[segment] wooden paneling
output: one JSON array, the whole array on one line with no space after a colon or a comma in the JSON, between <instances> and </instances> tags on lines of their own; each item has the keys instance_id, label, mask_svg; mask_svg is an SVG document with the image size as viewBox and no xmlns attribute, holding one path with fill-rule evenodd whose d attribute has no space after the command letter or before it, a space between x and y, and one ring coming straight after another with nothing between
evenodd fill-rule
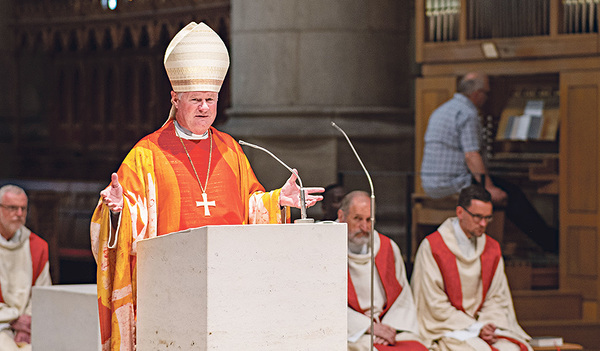
<instances>
[{"instance_id":1,"label":"wooden paneling","mask_svg":"<svg viewBox=\"0 0 600 351\"><path fill-rule=\"evenodd\" d=\"M598 213L598 184L597 180L598 168L598 163L588 161L598 159L598 91L597 83L589 84L583 82L570 85L563 93L567 95L565 108L567 117L562 125L568 124L562 131L567 134L564 146L569 155L564 160L567 164L566 181L571 190L566 195L567 206L570 213L577 213L577 212L594 214Z\"/></svg>"},{"instance_id":2,"label":"wooden paneling","mask_svg":"<svg viewBox=\"0 0 600 351\"><path fill-rule=\"evenodd\" d=\"M600 70L582 70L570 72L563 72L560 76L560 113L561 117L560 162L560 275L560 288L574 288L581 292L589 306L597 306L600 299L600 279L598 275L600 264L598 257L600 237L599 231L600 219L598 198L600 187L600 177L599 173L600 155L599 147L600 125L598 121L600 114Z\"/></svg>"},{"instance_id":3,"label":"wooden paneling","mask_svg":"<svg viewBox=\"0 0 600 351\"><path fill-rule=\"evenodd\" d=\"M428 43L423 44L422 60L418 62L428 63L476 61L485 60L481 47L481 44L485 42L492 42L496 45L499 56L499 59L518 59L534 57L536 58L545 57L553 58L569 56L598 54L598 36L595 34L571 34L569 35L562 35L554 38L548 37L506 38L498 38L487 40L470 40L464 43L458 42Z\"/></svg>"},{"instance_id":4,"label":"wooden paneling","mask_svg":"<svg viewBox=\"0 0 600 351\"><path fill-rule=\"evenodd\" d=\"M417 79L416 86L415 126L415 169L416 173L415 180L415 192L422 193L420 177L419 175L423 153L424 139L429 117L434 110L443 103L450 99L456 90L456 77L435 77L431 78L421 78Z\"/></svg>"},{"instance_id":5,"label":"wooden paneling","mask_svg":"<svg viewBox=\"0 0 600 351\"><path fill-rule=\"evenodd\" d=\"M473 62L455 62L451 64L433 64L423 65L421 69L423 76L455 75L460 75L472 71L479 71L487 73L489 75L525 75L551 73L563 72L573 70L595 70L600 69L600 59L597 57L575 57L571 58L555 58L551 59L521 60L508 60L504 61L492 60Z\"/></svg>"},{"instance_id":6,"label":"wooden paneling","mask_svg":"<svg viewBox=\"0 0 600 351\"><path fill-rule=\"evenodd\" d=\"M570 276L577 276L584 279L597 279L598 264L597 259L598 245L597 232L595 227L588 227L570 226L568 229L569 244L566 248L566 254L568 258L566 270Z\"/></svg>"},{"instance_id":7,"label":"wooden paneling","mask_svg":"<svg viewBox=\"0 0 600 351\"><path fill-rule=\"evenodd\" d=\"M416 37L416 61L421 64L422 79L417 79L415 113L415 191L421 191L419 173L424 143L423 139L429 116L435 107L450 97L458 78L468 72L475 71L485 72L493 78L504 77L512 81L515 77L524 76L531 78L532 84L540 83L536 76L559 77L560 110L559 143L559 202L560 248L559 268L560 272L560 288L574 290L584 297L584 319L600 320L600 261L597 257L600 252L600 130L600 38L599 33L563 34L562 12L563 4L562 0L550 0L549 35L531 37L493 38L486 40L467 40L467 0L461 0L461 14L459 40L451 42L425 42L423 19L417 20ZM486 59L481 50L481 42L491 41L498 47L499 59ZM417 15L424 16L425 0L416 0ZM498 99L500 93L494 92L494 98ZM492 84L493 90L502 88ZM498 113L487 111L493 115Z\"/></svg>"},{"instance_id":8,"label":"wooden paneling","mask_svg":"<svg viewBox=\"0 0 600 351\"><path fill-rule=\"evenodd\" d=\"M570 292L548 291L512 290L512 296L515 310L518 321L535 320L548 320L552 319L573 320L582 319L582 302L581 295ZM547 307L552 305L552 309Z\"/></svg>"}]
</instances>

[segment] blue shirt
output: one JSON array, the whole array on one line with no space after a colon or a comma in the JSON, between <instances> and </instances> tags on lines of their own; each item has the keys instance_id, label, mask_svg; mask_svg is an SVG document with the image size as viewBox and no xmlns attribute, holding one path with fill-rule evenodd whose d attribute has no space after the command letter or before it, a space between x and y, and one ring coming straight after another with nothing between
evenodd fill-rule
<instances>
[{"instance_id":1,"label":"blue shirt","mask_svg":"<svg viewBox=\"0 0 600 351\"><path fill-rule=\"evenodd\" d=\"M438 198L458 193L463 188L471 184L471 175L466 163L465 152L480 151L482 128L477 109L473 103L463 94L457 93L451 99L436 109L430 117L425 135L425 143L421 171L422 186L428 196Z\"/></svg>"}]
</instances>

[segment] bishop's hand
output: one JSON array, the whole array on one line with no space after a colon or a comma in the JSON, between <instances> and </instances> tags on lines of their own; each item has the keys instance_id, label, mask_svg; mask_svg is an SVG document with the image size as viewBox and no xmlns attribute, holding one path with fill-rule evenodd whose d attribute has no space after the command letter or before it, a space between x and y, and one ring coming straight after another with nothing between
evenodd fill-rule
<instances>
[{"instance_id":1,"label":"bishop's hand","mask_svg":"<svg viewBox=\"0 0 600 351\"><path fill-rule=\"evenodd\" d=\"M290 177L282 187L281 189L279 202L280 206L287 206L299 208L301 207L300 200L300 186L296 183L297 177L294 172L297 172L295 168L294 171ZM312 187L310 188L304 188L306 204L306 208L313 206L324 198L320 195L310 195L313 193L320 193L324 192L324 188L320 187Z\"/></svg>"},{"instance_id":2,"label":"bishop's hand","mask_svg":"<svg viewBox=\"0 0 600 351\"><path fill-rule=\"evenodd\" d=\"M102 202L110 208L111 212L116 213L121 212L123 208L123 188L119 182L117 173L112 173L111 178L111 184L105 189L100 192L102 198Z\"/></svg>"}]
</instances>

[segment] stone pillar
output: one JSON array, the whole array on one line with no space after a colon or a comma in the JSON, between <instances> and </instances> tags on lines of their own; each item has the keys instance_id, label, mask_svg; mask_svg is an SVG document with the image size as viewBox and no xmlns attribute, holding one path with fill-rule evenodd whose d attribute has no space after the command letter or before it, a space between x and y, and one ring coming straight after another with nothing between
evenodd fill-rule
<instances>
[{"instance_id":1,"label":"stone pillar","mask_svg":"<svg viewBox=\"0 0 600 351\"><path fill-rule=\"evenodd\" d=\"M12 43L13 36L10 25L13 18L13 0L0 0L0 77L2 77L0 85L0 94L3 98L0 101L0 149L3 155L0 159L0 178L5 178L9 176L12 165L14 152L14 144L17 109L17 95L15 92L17 88L16 81L16 66Z\"/></svg>"},{"instance_id":2,"label":"stone pillar","mask_svg":"<svg viewBox=\"0 0 600 351\"><path fill-rule=\"evenodd\" d=\"M352 140L375 182L379 217L394 212L393 216L404 216L405 183L401 175L412 168L413 142L411 63L414 57L410 37L412 2L393 0L231 0L231 68L230 72L232 101L228 122L222 129L239 138L266 147L292 167L297 167L305 186L325 186L336 181L342 173L346 190L360 189L369 191L368 183L342 134L331 126L331 120L343 128ZM288 176L288 171L262 152L244 148L260 181L269 189L280 187ZM308 213L319 219L320 205Z\"/></svg>"}]
</instances>

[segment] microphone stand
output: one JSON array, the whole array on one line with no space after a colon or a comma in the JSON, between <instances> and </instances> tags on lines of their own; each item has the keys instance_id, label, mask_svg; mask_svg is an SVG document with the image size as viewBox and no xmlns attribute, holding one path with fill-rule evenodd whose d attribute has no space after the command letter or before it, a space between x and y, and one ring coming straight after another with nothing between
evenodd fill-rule
<instances>
[{"instance_id":1,"label":"microphone stand","mask_svg":"<svg viewBox=\"0 0 600 351\"><path fill-rule=\"evenodd\" d=\"M374 306L374 270L375 268L374 255L375 211L375 195L372 180L367 170L346 133L336 124L332 120L331 125L342 133L347 141L365 173L369 183L371 194L371 207L370 218L371 222L370 235L370 257L371 269L370 290L371 294L370 299L370 326L371 330L370 335L370 350L373 351L374 337Z\"/></svg>"},{"instance_id":2,"label":"microphone stand","mask_svg":"<svg viewBox=\"0 0 600 351\"><path fill-rule=\"evenodd\" d=\"M301 218L294 221L294 223L314 223L314 219L310 218L307 218L306 211L306 203L304 187L300 177L298 173L287 165L276 156L268 150L264 148L257 145L246 142L242 140L238 140L239 144L251 147L262 151L268 154L276 160L292 173L295 174L300 185L300 196L301 214Z\"/></svg>"}]
</instances>

